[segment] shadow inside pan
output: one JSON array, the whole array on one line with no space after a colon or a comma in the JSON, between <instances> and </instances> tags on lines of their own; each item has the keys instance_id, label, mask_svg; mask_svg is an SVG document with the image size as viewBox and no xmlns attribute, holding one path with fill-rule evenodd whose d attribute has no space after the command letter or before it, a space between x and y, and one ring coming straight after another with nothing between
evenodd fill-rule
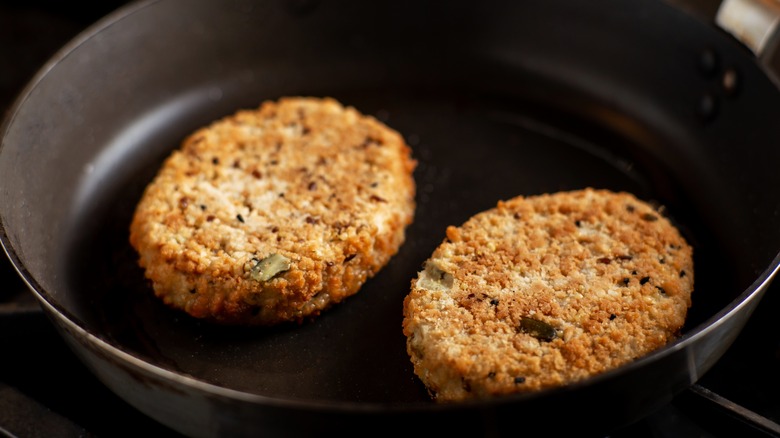
<instances>
[{"instance_id":1,"label":"shadow inside pan","mask_svg":"<svg viewBox=\"0 0 780 438\"><path fill-rule=\"evenodd\" d=\"M129 222L144 187L153 177L163 158L192 130L235 109L259 105L227 85L196 90L185 99L168 104L173 110L157 109L125 132L103 153L102 174L111 173L110 185L102 175L84 181L80 196L84 202L71 234L70 289L79 292L76 314L102 338L128 352L160 366L214 384L251 393L296 400L345 401L388 403L426 402L430 399L412 371L401 329L403 299L423 261L443 239L446 225L459 225L470 216L510 197L589 187L629 191L664 208L695 248L696 291L687 327L695 327L730 302L746 285L745 280L733 277L729 258L691 197L674 174L635 142L649 139L626 138L616 127L591 121L530 101L501 99L485 91L430 87L391 89L329 90L329 95L387 123L404 135L419 163L415 173L418 206L414 223L408 228L406 242L384 270L367 282L360 292L307 324L253 329L212 326L169 309L156 300L136 263L137 256L128 243ZM165 122L149 123L151 117Z\"/></svg>"}]
</instances>

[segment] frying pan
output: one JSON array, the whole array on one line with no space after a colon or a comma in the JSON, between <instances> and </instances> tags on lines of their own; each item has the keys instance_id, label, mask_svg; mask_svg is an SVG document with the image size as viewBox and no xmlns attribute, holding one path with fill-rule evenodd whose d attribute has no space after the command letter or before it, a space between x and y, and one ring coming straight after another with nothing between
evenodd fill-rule
<instances>
[{"instance_id":1,"label":"frying pan","mask_svg":"<svg viewBox=\"0 0 780 438\"><path fill-rule=\"evenodd\" d=\"M780 147L780 91L750 50L723 30L661 1L542 1L469 3L325 1L163 0L133 3L106 17L60 50L26 87L3 123L0 153L0 236L5 251L67 343L101 381L136 408L178 432L191 436L306 435L316 433L467 433L492 437L541 429L548 433L605 434L637 421L667 403L707 372L736 339L778 269L780 245ZM305 325L250 329L212 326L166 308L153 298L127 240L130 217L142 191L166 156L192 130L222 116L285 95L331 96L383 121L404 135L417 158L417 213L400 253L357 294ZM434 404L412 372L401 330L402 299L421 264L444 236L444 229L506 198L589 186L630 191L662 208L694 246L696 277L693 305L681 336L666 347L615 370L562 388L450 405Z\"/></svg>"}]
</instances>

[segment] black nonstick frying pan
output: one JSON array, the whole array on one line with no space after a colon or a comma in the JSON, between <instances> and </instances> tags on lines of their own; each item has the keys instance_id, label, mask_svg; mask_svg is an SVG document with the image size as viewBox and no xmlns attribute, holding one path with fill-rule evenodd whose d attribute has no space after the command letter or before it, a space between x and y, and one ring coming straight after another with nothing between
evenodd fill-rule
<instances>
[{"instance_id":1,"label":"black nonstick frying pan","mask_svg":"<svg viewBox=\"0 0 780 438\"><path fill-rule=\"evenodd\" d=\"M698 380L730 346L760 301L780 262L780 91L753 54L729 34L662 1L540 1L506 2L162 0L133 3L102 20L63 48L30 82L4 121L0 151L0 241L17 269L73 350L106 385L142 412L189 436L230 436L389 433L421 435L455 432L497 436L535 431L603 435L646 416ZM252 329L211 326L165 308L153 297L127 241L130 216L142 192L164 158L192 130L222 116L285 95L330 96L384 121L404 135L417 158L418 209L405 244L391 262L356 295L302 326ZM565 388L454 405L435 405L413 374L401 329L402 301L418 268L444 236L444 229L509 197L588 187L630 191L664 209L695 247L696 291L683 335L670 345L621 368Z\"/></svg>"}]
</instances>

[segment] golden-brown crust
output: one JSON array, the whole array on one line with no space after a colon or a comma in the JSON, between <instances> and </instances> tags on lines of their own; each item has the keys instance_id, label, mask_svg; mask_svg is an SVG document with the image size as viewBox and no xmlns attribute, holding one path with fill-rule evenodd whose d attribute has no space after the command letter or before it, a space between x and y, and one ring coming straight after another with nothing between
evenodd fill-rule
<instances>
[{"instance_id":1,"label":"golden-brown crust","mask_svg":"<svg viewBox=\"0 0 780 438\"><path fill-rule=\"evenodd\" d=\"M139 202L130 229L130 242L140 255L139 261L159 298L172 307L184 310L192 316L224 324L271 325L289 321L302 322L355 293L398 252L414 214L415 183L412 175L416 162L401 135L380 122L330 98L289 97L263 103L258 109L241 111L194 132L167 159ZM277 253L290 266L283 266L267 280L259 274L260 262Z\"/></svg>"},{"instance_id":2,"label":"golden-brown crust","mask_svg":"<svg viewBox=\"0 0 780 438\"><path fill-rule=\"evenodd\" d=\"M407 339L407 347L415 372L436 400L445 402L537 390L566 384L615 368L659 348L674 338L684 324L693 289L692 249L671 222L651 206L631 194L589 189L510 199L472 217L460 227L448 227L446 237L411 284L411 291L404 301L403 331Z\"/></svg>"}]
</instances>

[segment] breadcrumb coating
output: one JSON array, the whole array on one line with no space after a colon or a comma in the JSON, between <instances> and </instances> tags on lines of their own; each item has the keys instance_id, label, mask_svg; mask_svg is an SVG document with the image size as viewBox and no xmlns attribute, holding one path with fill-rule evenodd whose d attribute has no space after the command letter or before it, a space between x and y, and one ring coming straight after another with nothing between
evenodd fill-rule
<instances>
[{"instance_id":1,"label":"breadcrumb coating","mask_svg":"<svg viewBox=\"0 0 780 438\"><path fill-rule=\"evenodd\" d=\"M435 401L448 402L539 390L572 383L617 367L641 357L675 339L684 324L693 289L693 250L676 227L658 210L629 193L587 189L517 198L498 202L495 208L477 214L460 226L447 227L446 237L411 283L411 290L404 302L403 331L414 370Z\"/></svg>"},{"instance_id":2,"label":"breadcrumb coating","mask_svg":"<svg viewBox=\"0 0 780 438\"><path fill-rule=\"evenodd\" d=\"M166 160L153 181L147 187L137 207L130 228L130 243L139 253L139 262L157 295L166 305L217 324L267 326L287 322L301 323L354 294L396 254L405 239L405 228L412 222L415 209L414 159L402 136L384 124L330 98L290 97L264 102L258 109L242 110L193 132Z\"/></svg>"}]
</instances>

